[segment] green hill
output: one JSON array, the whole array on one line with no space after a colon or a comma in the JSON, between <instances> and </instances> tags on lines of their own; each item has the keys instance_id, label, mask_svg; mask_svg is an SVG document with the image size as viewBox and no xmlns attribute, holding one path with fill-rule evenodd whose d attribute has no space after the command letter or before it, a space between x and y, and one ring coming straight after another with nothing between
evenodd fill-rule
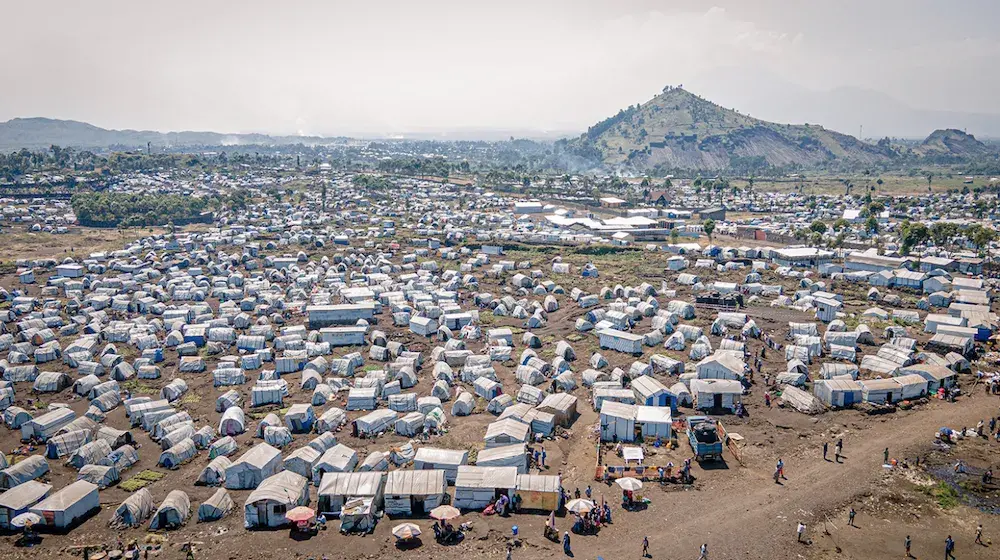
<instances>
[{"instance_id":1,"label":"green hill","mask_svg":"<svg viewBox=\"0 0 1000 560\"><path fill-rule=\"evenodd\" d=\"M769 166L778 167L821 167L836 162L864 165L886 161L894 155L889 146L868 144L851 136L835 132L816 125L786 125L763 121L717 105L680 88L668 88L648 102L621 111L616 115L594 125L585 134L564 143L565 149L571 154L615 167L629 167L641 172L655 168L701 170L733 170L748 171Z\"/></svg>"},{"instance_id":2,"label":"green hill","mask_svg":"<svg viewBox=\"0 0 1000 560\"><path fill-rule=\"evenodd\" d=\"M922 156L952 156L962 158L979 157L991 155L995 152L988 146L971 135L957 129L940 129L934 131L922 142L913 148L914 152Z\"/></svg>"}]
</instances>

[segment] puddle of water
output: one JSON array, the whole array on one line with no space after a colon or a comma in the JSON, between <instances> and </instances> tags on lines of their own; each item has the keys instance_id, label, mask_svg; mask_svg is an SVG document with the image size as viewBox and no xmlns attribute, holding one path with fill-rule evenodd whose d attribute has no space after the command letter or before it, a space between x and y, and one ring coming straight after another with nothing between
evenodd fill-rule
<instances>
[{"instance_id":1,"label":"puddle of water","mask_svg":"<svg viewBox=\"0 0 1000 560\"><path fill-rule=\"evenodd\" d=\"M933 466L925 469L934 479L944 482L956 492L962 502L983 512L994 515L1000 515L1000 496L985 496L963 487L962 483L977 485L981 484L981 479L984 469L979 469L965 465L965 473L955 473L954 468L950 466Z\"/></svg>"}]
</instances>

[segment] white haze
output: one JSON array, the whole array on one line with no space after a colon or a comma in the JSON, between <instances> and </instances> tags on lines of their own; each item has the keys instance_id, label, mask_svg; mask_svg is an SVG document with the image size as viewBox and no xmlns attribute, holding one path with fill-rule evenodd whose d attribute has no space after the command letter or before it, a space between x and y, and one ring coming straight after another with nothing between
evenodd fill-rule
<instances>
[{"instance_id":1,"label":"white haze","mask_svg":"<svg viewBox=\"0 0 1000 560\"><path fill-rule=\"evenodd\" d=\"M864 124L864 135L922 135L937 127L954 126L987 136L1000 136L1000 112L995 93L1000 85L1000 42L993 28L1000 20L1000 1L846 0L835 2L747 0L683 1L512 0L503 2L455 1L193 1L145 2L104 0L0 2L6 25L0 36L0 121L15 117L40 116L81 120L109 128L377 136L420 133L474 134L484 130L543 133L576 132L630 104L645 101L668 84L681 85L713 101L763 118L786 122L815 122L853 134Z\"/></svg>"}]
</instances>

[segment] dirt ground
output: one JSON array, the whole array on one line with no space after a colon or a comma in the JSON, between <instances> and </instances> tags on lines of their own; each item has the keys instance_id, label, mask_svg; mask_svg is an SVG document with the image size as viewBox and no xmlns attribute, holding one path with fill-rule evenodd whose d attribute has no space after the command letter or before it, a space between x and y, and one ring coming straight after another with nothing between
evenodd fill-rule
<instances>
[{"instance_id":1,"label":"dirt ground","mask_svg":"<svg viewBox=\"0 0 1000 560\"><path fill-rule=\"evenodd\" d=\"M937 486L942 468L962 457L972 468L984 468L1000 455L1000 443L967 439L947 451L933 445L933 435L942 425L957 428L1000 414L1000 399L985 394L981 387L954 403L933 400L887 415L869 415L854 410L832 411L813 417L765 404L759 382L745 398L750 417L722 416L725 427L745 437L742 465L728 451L723 463L694 464L694 485L648 484L642 494L652 501L644 511L613 510L614 523L596 536L572 536L575 558L640 558L642 536L648 536L653 559L697 558L700 545L708 543L710 558L881 558L902 556L902 539L910 533L916 558L942 554L945 535L955 536L959 558L998 558L997 550L971 543L977 522L1000 543L1000 517L975 509L972 495L945 500L928 490ZM304 539L285 531L244 531L242 506L250 491L229 491L237 508L220 522L200 524L191 518L183 528L157 534L166 541L153 557L184 558L179 545L194 540L197 559L312 558L502 558L511 527L517 524L522 541L513 558L550 558L563 556L561 546L541 538L546 515L528 513L502 518L467 511L460 520L473 525L463 543L445 548L427 537L419 548L398 551L389 530L398 520L383 518L372 536L340 536L335 520L316 537ZM672 279L676 273L663 273L664 255L635 251L598 256L531 250L505 258L527 258L568 290L574 285L596 293L602 286L647 281L659 290L659 279ZM578 417L567 435L546 443L550 473L560 472L567 490L593 485L596 498L616 504L620 492L594 482L598 417L589 402L589 390L581 387L573 392L580 400ZM1 537L10 558L56 557L80 554L79 545L114 545L117 539L145 541L150 534L144 527L117 532L107 527L114 509L130 494L116 485L100 492L102 510L66 535L45 535L41 544L31 549L15 548L15 536ZM217 489L192 485L209 460L205 452L174 472L155 467L161 448L139 429L134 429L141 461L122 475L124 480L145 469L166 472L166 477L148 487L157 503L176 487L189 493L193 511ZM550 314L547 326L532 330L543 340L542 359L551 359L555 341L570 340L578 357L572 369L580 374L598 343L593 335L574 332L574 320L584 312L566 296L558 296L562 308ZM180 402L199 426L219 424L214 399L230 388L213 388L211 374L218 357L209 357L207 373L184 376L191 390ZM448 432L424 445L467 449L482 448L482 435L494 416L484 411L462 418L451 417L447 402ZM789 321L814 322L809 314L762 304L745 310L770 337L782 341ZM548 274L548 259L561 253L572 263L596 262L603 273L597 280ZM18 386L17 405L43 407L52 402L66 402L81 416L89 403L68 391L39 397ZM393 434L362 441L341 430L336 437L363 456L407 441ZM427 357L437 342L391 326L389 315L382 314L377 327ZM178 374L176 353L167 350L161 379L130 384L134 394L155 394ZM652 354L665 354L689 363L687 354L661 348L646 348L642 358L604 351L612 367L626 368L635 360L647 361ZM893 458L924 456L925 467L885 471L881 456L887 446ZM75 479L76 471L53 459L47 479L57 490ZM840 463L822 460L822 442L844 439L846 459ZM310 400L312 392L298 389L299 374L291 374L285 406ZM516 394L513 362L494 365L507 393ZM253 409L247 432L238 438L242 451L261 441L253 436L261 411ZM483 312L483 327L509 326L523 333L520 321ZM18 445L19 433L0 427L0 448L7 452ZM764 372L784 371L784 355L768 351ZM415 392L426 396L431 390L430 365L425 362ZM677 465L691 454L684 440L677 450L658 452ZM771 477L777 459L784 459L788 480L776 485ZM107 415L107 426L128 426L121 406ZM480 289L500 296L505 289L496 280L484 280ZM764 281L795 289L795 282L767 272ZM795 527L800 520L807 525L808 544L796 543ZM700 310L692 324L708 327L715 312ZM337 348L336 355L362 351L366 367L377 366L362 348ZM308 442L315 435L299 433L284 455ZM846 526L847 510L857 509L856 528ZM557 519L560 532L570 529L571 518ZM744 271L712 276L721 279L739 279ZM855 314L867 307L865 301L847 306ZM0 284L10 289L14 280L9 274L0 278ZM750 353L757 353L763 342L750 340ZM237 388L249 402L250 383ZM468 348L479 353L485 343L476 340ZM962 376L963 387L972 390L972 376ZM524 348L515 334L515 357ZM690 291L679 290L678 299L690 299ZM429 532L429 519L414 520ZM344 408L345 393L335 405ZM872 329L881 344L881 329ZM45 365L43 371L65 367ZM350 412L351 420L365 413ZM709 337L717 348L719 336Z\"/></svg>"}]
</instances>

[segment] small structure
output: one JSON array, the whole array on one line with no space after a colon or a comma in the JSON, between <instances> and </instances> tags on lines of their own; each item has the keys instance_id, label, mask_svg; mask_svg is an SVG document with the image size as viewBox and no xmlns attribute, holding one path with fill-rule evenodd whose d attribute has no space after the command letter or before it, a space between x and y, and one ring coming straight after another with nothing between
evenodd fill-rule
<instances>
[{"instance_id":1,"label":"small structure","mask_svg":"<svg viewBox=\"0 0 1000 560\"><path fill-rule=\"evenodd\" d=\"M231 497L226 489L220 488L208 499L201 504L198 509L198 523L205 522L215 521L223 518L233 509L235 505Z\"/></svg>"},{"instance_id":2,"label":"small structure","mask_svg":"<svg viewBox=\"0 0 1000 560\"><path fill-rule=\"evenodd\" d=\"M190 500L187 494L181 490L172 490L168 494L152 517L149 526L150 530L171 529L181 527L190 515Z\"/></svg>"},{"instance_id":3,"label":"small structure","mask_svg":"<svg viewBox=\"0 0 1000 560\"><path fill-rule=\"evenodd\" d=\"M530 426L512 418L505 418L494 422L488 425L484 441L487 448L503 446L519 443L527 443L530 433Z\"/></svg>"},{"instance_id":4,"label":"small structure","mask_svg":"<svg viewBox=\"0 0 1000 560\"><path fill-rule=\"evenodd\" d=\"M862 393L861 386L855 381L851 379L839 378L818 380L813 383L813 393L822 403L828 406L838 408L844 408L852 406L857 403L862 401Z\"/></svg>"},{"instance_id":5,"label":"small structure","mask_svg":"<svg viewBox=\"0 0 1000 560\"><path fill-rule=\"evenodd\" d=\"M457 473L460 466L468 464L468 450L455 450L427 447L420 447L415 453L413 469L418 470L443 470L446 475L446 479L449 484L454 484L457 477Z\"/></svg>"},{"instance_id":6,"label":"small structure","mask_svg":"<svg viewBox=\"0 0 1000 560\"><path fill-rule=\"evenodd\" d=\"M98 492L98 486L87 481L78 480L56 492L29 508L29 511L42 518L42 524L46 527L63 530L82 520L100 509L100 502Z\"/></svg>"},{"instance_id":7,"label":"small structure","mask_svg":"<svg viewBox=\"0 0 1000 560\"><path fill-rule=\"evenodd\" d=\"M672 438L672 420L671 409L667 407L655 406L643 406L636 406L635 424L644 439L668 441Z\"/></svg>"},{"instance_id":8,"label":"small structure","mask_svg":"<svg viewBox=\"0 0 1000 560\"><path fill-rule=\"evenodd\" d=\"M928 363L922 363L901 368L896 372L900 375L905 375L914 374L919 375L928 382L927 391L931 393L935 392L940 388L948 388L953 387L957 383L958 373L946 367L940 365Z\"/></svg>"},{"instance_id":9,"label":"small structure","mask_svg":"<svg viewBox=\"0 0 1000 560\"><path fill-rule=\"evenodd\" d=\"M556 512L560 511L562 490L561 479L558 475L522 474L517 476L515 492L520 502L520 508L524 510L534 510L546 512Z\"/></svg>"},{"instance_id":10,"label":"small structure","mask_svg":"<svg viewBox=\"0 0 1000 560\"><path fill-rule=\"evenodd\" d=\"M636 406L607 400L602 403L600 410L600 427L601 441L628 442L635 440L635 428Z\"/></svg>"},{"instance_id":11,"label":"small structure","mask_svg":"<svg viewBox=\"0 0 1000 560\"><path fill-rule=\"evenodd\" d=\"M30 480L12 489L0 494L0 529L9 530L13 529L9 522L15 517L28 511L30 507L34 505L46 497L51 490L52 485Z\"/></svg>"},{"instance_id":12,"label":"small structure","mask_svg":"<svg viewBox=\"0 0 1000 560\"><path fill-rule=\"evenodd\" d=\"M373 500L373 504L377 509L381 509L385 480L385 473L378 471L369 471L365 472L328 472L323 475L319 486L317 510L329 515L340 515L344 505L353 500L360 498Z\"/></svg>"},{"instance_id":13,"label":"small structure","mask_svg":"<svg viewBox=\"0 0 1000 560\"><path fill-rule=\"evenodd\" d=\"M695 408L699 410L722 410L735 411L736 403L741 401L743 389L742 384L738 381L730 379L692 379L691 384L691 391L695 400Z\"/></svg>"},{"instance_id":14,"label":"small structure","mask_svg":"<svg viewBox=\"0 0 1000 560\"><path fill-rule=\"evenodd\" d=\"M636 399L636 403L644 406L667 407L675 410L677 405L675 396L658 380L650 376L640 376L633 379L630 385Z\"/></svg>"},{"instance_id":15,"label":"small structure","mask_svg":"<svg viewBox=\"0 0 1000 560\"><path fill-rule=\"evenodd\" d=\"M454 503L455 507L462 509L480 510L497 501L502 495L513 496L516 489L518 473L516 467L481 467L464 465L459 467L455 485L455 496Z\"/></svg>"},{"instance_id":16,"label":"small structure","mask_svg":"<svg viewBox=\"0 0 1000 560\"><path fill-rule=\"evenodd\" d=\"M279 471L282 464L280 451L266 443L259 443L241 456L226 469L225 487L229 489L251 489L256 488L266 479Z\"/></svg>"},{"instance_id":17,"label":"small structure","mask_svg":"<svg viewBox=\"0 0 1000 560\"><path fill-rule=\"evenodd\" d=\"M858 381L861 387L863 401L867 403L876 404L890 404L900 399L901 393L901 386L892 379L870 379Z\"/></svg>"},{"instance_id":18,"label":"small structure","mask_svg":"<svg viewBox=\"0 0 1000 560\"><path fill-rule=\"evenodd\" d=\"M643 341L643 336L623 331L612 329L603 329L598 332L600 349L611 349L619 352L637 355L641 355L643 351L642 347Z\"/></svg>"},{"instance_id":19,"label":"small structure","mask_svg":"<svg viewBox=\"0 0 1000 560\"><path fill-rule=\"evenodd\" d=\"M400 470L388 472L384 490L384 510L387 515L395 516L408 515L422 515L445 502L447 487L446 472L435 468L430 470Z\"/></svg>"},{"instance_id":20,"label":"small structure","mask_svg":"<svg viewBox=\"0 0 1000 560\"><path fill-rule=\"evenodd\" d=\"M279 527L289 524L285 513L297 506L309 504L309 494L308 479L292 472L282 471L263 480L249 496L245 502L244 513L244 528L268 528Z\"/></svg>"},{"instance_id":21,"label":"small structure","mask_svg":"<svg viewBox=\"0 0 1000 560\"><path fill-rule=\"evenodd\" d=\"M488 448L479 452L477 456L476 465L482 467L500 467L511 466L517 468L519 474L525 474L528 469L528 458L525 444L515 444L503 446Z\"/></svg>"}]
</instances>

